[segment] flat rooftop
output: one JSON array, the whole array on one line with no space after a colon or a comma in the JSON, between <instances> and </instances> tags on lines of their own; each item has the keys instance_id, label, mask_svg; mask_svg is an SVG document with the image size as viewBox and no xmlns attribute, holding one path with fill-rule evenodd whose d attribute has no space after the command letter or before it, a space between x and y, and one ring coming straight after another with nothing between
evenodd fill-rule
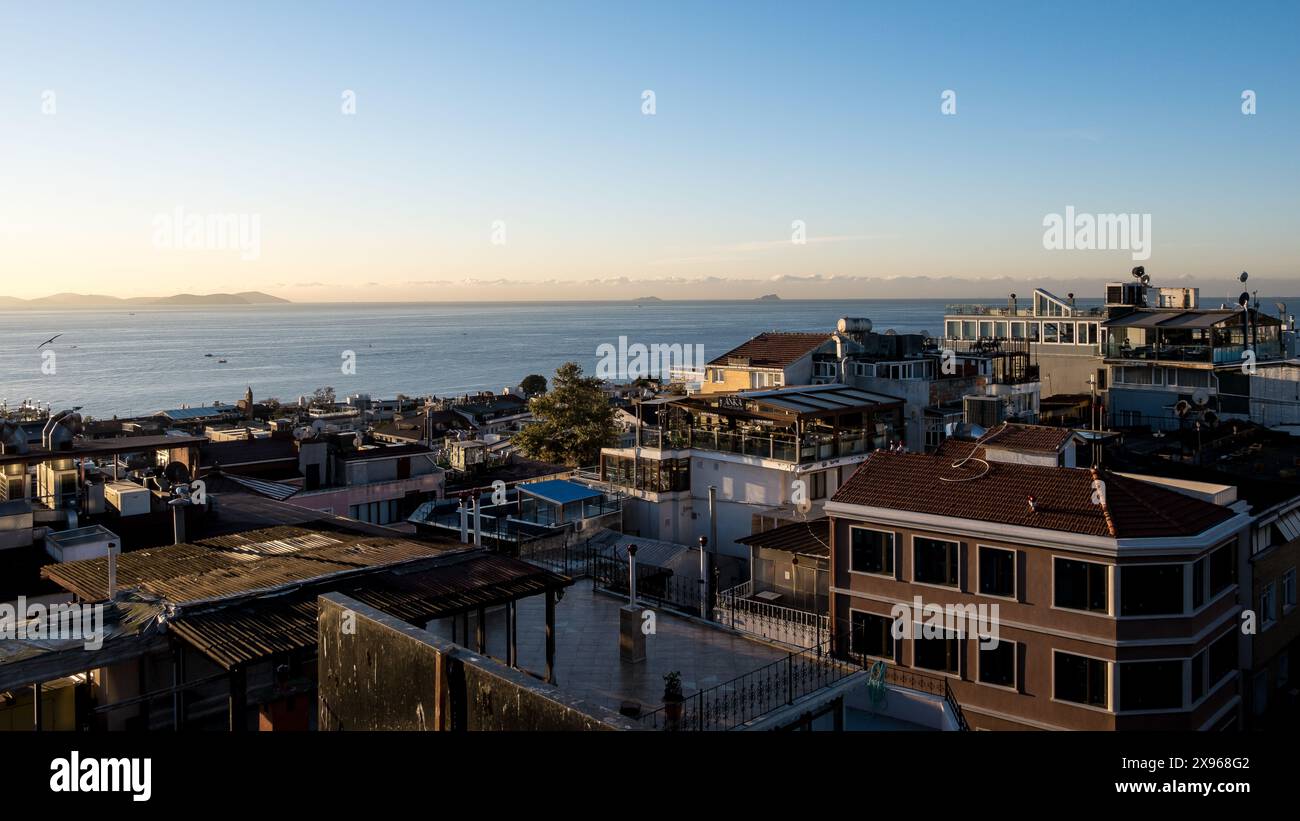
<instances>
[{"instance_id":1,"label":"flat rooftop","mask_svg":"<svg viewBox=\"0 0 1300 821\"><path fill-rule=\"evenodd\" d=\"M581 579L567 589L556 607L556 685L567 694L617 712L624 701L637 701L646 713L661 706L665 673L679 671L686 696L724 683L763 666L785 658L790 651L677 616L663 610L657 610L656 634L647 637L647 659L639 664L625 664L619 657L619 610L627 600L594 591L591 579ZM545 670L545 618L543 597L533 596L519 601L517 618L519 666L540 676ZM495 658L504 659L505 612L489 613L487 653ZM436 623L429 628L436 635L450 640L450 629Z\"/></svg>"}]
</instances>

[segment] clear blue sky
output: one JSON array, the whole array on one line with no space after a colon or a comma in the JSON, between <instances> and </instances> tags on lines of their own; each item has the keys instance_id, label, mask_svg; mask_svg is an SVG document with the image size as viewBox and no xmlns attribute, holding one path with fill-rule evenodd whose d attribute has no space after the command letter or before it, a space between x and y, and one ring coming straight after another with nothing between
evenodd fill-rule
<instances>
[{"instance_id":1,"label":"clear blue sky","mask_svg":"<svg viewBox=\"0 0 1300 821\"><path fill-rule=\"evenodd\" d=\"M564 282L628 277L633 284L582 285L588 296L671 292L645 281L664 280L704 296L711 277L799 297L791 277L841 277L841 289L875 276L1113 278L1135 264L1126 251L1050 252L1042 249L1043 216L1064 209L1152 214L1154 254L1145 264L1160 280L1187 275L1214 283L1245 267L1261 280L1300 278L1297 194L1300 163L1300 3L653 3L173 3L0 3L0 237L0 293L29 297L60 290L145 294L261 288L297 299L456 295L473 286L486 298L572 294ZM191 213L252 213L260 217L260 256L251 262L223 252L162 251L151 245L151 222L179 206ZM809 244L791 247L791 221L806 222ZM957 116L939 114L944 89L957 92ZM1258 93L1257 115L1240 113L1244 88ZM344 89L357 92L357 115L339 113ZM656 115L640 113L645 88L656 92ZM43 91L55 91L57 114L41 114ZM496 219L508 228L504 247L490 242ZM469 278L499 285L449 285Z\"/></svg>"}]
</instances>

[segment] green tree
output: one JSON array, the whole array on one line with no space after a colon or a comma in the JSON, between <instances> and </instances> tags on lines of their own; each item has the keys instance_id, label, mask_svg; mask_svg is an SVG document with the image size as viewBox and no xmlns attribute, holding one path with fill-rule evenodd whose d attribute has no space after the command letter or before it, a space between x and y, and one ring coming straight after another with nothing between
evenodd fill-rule
<instances>
[{"instance_id":1,"label":"green tree","mask_svg":"<svg viewBox=\"0 0 1300 821\"><path fill-rule=\"evenodd\" d=\"M617 439L614 411L601 388L601 380L594 377L584 377L580 365L570 361L557 369L550 391L529 401L529 407L536 421L525 426L512 440L526 457L573 466L591 465L596 462L601 448L614 444Z\"/></svg>"},{"instance_id":2,"label":"green tree","mask_svg":"<svg viewBox=\"0 0 1300 821\"><path fill-rule=\"evenodd\" d=\"M532 374L525 377L520 383L520 387L529 398L545 393L549 384L544 376L537 374Z\"/></svg>"}]
</instances>

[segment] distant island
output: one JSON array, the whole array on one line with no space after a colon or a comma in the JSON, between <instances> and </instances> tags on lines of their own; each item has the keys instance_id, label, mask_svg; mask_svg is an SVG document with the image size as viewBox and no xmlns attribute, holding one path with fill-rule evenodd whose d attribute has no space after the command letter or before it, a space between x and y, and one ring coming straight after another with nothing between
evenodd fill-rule
<instances>
[{"instance_id":1,"label":"distant island","mask_svg":"<svg viewBox=\"0 0 1300 821\"><path fill-rule=\"evenodd\" d=\"M642 296L644 297L639 297L632 300L633 302L642 303L660 302L664 301L660 298L655 296Z\"/></svg>"},{"instance_id":2,"label":"distant island","mask_svg":"<svg viewBox=\"0 0 1300 821\"><path fill-rule=\"evenodd\" d=\"M186 293L163 297L144 297L122 298L104 295L68 293L61 293L41 298L27 299L0 296L0 309L45 308L102 308L148 306L219 306L277 304L289 304L288 300L255 291L233 293L221 293L202 295Z\"/></svg>"},{"instance_id":3,"label":"distant island","mask_svg":"<svg viewBox=\"0 0 1300 821\"><path fill-rule=\"evenodd\" d=\"M776 294L767 294L756 298L756 301L779 301L781 298Z\"/></svg>"}]
</instances>

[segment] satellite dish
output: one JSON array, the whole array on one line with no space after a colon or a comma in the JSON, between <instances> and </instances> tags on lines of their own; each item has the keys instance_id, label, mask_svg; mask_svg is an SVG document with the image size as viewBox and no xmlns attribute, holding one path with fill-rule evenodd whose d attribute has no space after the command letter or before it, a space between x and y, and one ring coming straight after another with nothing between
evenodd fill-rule
<instances>
[{"instance_id":1,"label":"satellite dish","mask_svg":"<svg viewBox=\"0 0 1300 821\"><path fill-rule=\"evenodd\" d=\"M1245 283L1248 279L1248 272L1244 271L1239 275L1239 282Z\"/></svg>"},{"instance_id":2,"label":"satellite dish","mask_svg":"<svg viewBox=\"0 0 1300 821\"><path fill-rule=\"evenodd\" d=\"M1192 405L1185 400L1179 400L1174 406L1174 413L1180 418L1185 418L1192 408Z\"/></svg>"},{"instance_id":3,"label":"satellite dish","mask_svg":"<svg viewBox=\"0 0 1300 821\"><path fill-rule=\"evenodd\" d=\"M1149 275L1143 274L1140 278L1141 284L1144 286L1148 286L1150 282L1150 278Z\"/></svg>"},{"instance_id":4,"label":"satellite dish","mask_svg":"<svg viewBox=\"0 0 1300 821\"><path fill-rule=\"evenodd\" d=\"M1244 309L1248 307L1250 300L1250 296L1248 292L1243 291L1239 296L1238 301L1238 306Z\"/></svg>"},{"instance_id":5,"label":"satellite dish","mask_svg":"<svg viewBox=\"0 0 1300 821\"><path fill-rule=\"evenodd\" d=\"M1145 274L1145 270L1144 266L1137 266L1132 269L1132 276L1137 279L1142 278Z\"/></svg>"},{"instance_id":6,"label":"satellite dish","mask_svg":"<svg viewBox=\"0 0 1300 821\"><path fill-rule=\"evenodd\" d=\"M1207 410L1202 416L1203 420L1209 425L1216 425L1219 421L1218 414L1212 410Z\"/></svg>"},{"instance_id":7,"label":"satellite dish","mask_svg":"<svg viewBox=\"0 0 1300 821\"><path fill-rule=\"evenodd\" d=\"M1197 388L1192 395L1192 402L1198 407L1205 407L1208 403L1209 399L1209 395L1207 390L1203 388Z\"/></svg>"},{"instance_id":8,"label":"satellite dish","mask_svg":"<svg viewBox=\"0 0 1300 821\"><path fill-rule=\"evenodd\" d=\"M168 481L174 484L184 484L190 482L190 473L189 469L184 463L177 461L171 461L164 469L163 474Z\"/></svg>"}]
</instances>

